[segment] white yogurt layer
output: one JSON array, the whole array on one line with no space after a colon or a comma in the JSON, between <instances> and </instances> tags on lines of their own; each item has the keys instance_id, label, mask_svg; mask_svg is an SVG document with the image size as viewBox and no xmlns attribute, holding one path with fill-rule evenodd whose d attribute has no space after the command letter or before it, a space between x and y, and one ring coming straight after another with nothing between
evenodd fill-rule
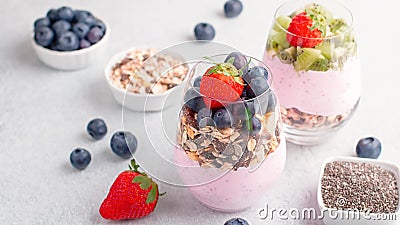
<instances>
[{"instance_id":1,"label":"white yogurt layer","mask_svg":"<svg viewBox=\"0 0 400 225\"><path fill-rule=\"evenodd\" d=\"M341 71L329 70L325 72L315 71L304 71L298 72L294 70L293 65L282 63L278 57L273 57L265 53L263 62L270 68L272 75L272 85L282 107L287 108L296 108L303 112L310 114L315 114L325 116L331 116L345 113L353 109L361 94L361 71L360 64L358 56L348 60Z\"/></svg>"}]
</instances>

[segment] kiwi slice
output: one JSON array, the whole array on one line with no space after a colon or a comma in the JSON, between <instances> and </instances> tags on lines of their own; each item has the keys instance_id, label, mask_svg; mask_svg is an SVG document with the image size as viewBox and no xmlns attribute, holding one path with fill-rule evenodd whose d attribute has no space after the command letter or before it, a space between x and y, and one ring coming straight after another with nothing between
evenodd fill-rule
<instances>
[{"instance_id":1,"label":"kiwi slice","mask_svg":"<svg viewBox=\"0 0 400 225\"><path fill-rule=\"evenodd\" d=\"M322 56L321 56L313 62L306 70L319 71L328 71L330 67L329 62L329 60Z\"/></svg>"},{"instance_id":2,"label":"kiwi slice","mask_svg":"<svg viewBox=\"0 0 400 225\"><path fill-rule=\"evenodd\" d=\"M289 47L289 44L286 38L286 33L284 32L273 32L271 37L271 40L276 42L279 45L280 49L285 49Z\"/></svg>"},{"instance_id":3,"label":"kiwi slice","mask_svg":"<svg viewBox=\"0 0 400 225\"><path fill-rule=\"evenodd\" d=\"M325 17L325 22L329 24L333 19L333 15L332 14L329 10L322 6L316 3L312 3L307 5L306 4L306 9L313 11L314 13L318 15L323 15L321 16ZM319 22L324 22L322 21L321 21Z\"/></svg>"},{"instance_id":4,"label":"kiwi slice","mask_svg":"<svg viewBox=\"0 0 400 225\"><path fill-rule=\"evenodd\" d=\"M278 53L278 55L277 55L281 62L286 64L290 64L294 62L295 62L296 58L296 49L295 47L291 47L286 49L285 50Z\"/></svg>"},{"instance_id":5,"label":"kiwi slice","mask_svg":"<svg viewBox=\"0 0 400 225\"><path fill-rule=\"evenodd\" d=\"M291 18L287 16L282 16L282 15L277 17L275 23L273 27L274 30L278 31L282 31L282 28L286 30L288 29L289 25L291 22Z\"/></svg>"},{"instance_id":6,"label":"kiwi slice","mask_svg":"<svg viewBox=\"0 0 400 225\"><path fill-rule=\"evenodd\" d=\"M330 60L332 59L334 52L334 45L330 40L326 40L316 46L315 47L315 48L320 50L322 55L327 59Z\"/></svg>"},{"instance_id":7,"label":"kiwi slice","mask_svg":"<svg viewBox=\"0 0 400 225\"><path fill-rule=\"evenodd\" d=\"M336 34L345 32L348 28L348 26L345 20L341 18L337 18L339 19L334 19L330 22L329 27L331 32Z\"/></svg>"},{"instance_id":8,"label":"kiwi slice","mask_svg":"<svg viewBox=\"0 0 400 225\"><path fill-rule=\"evenodd\" d=\"M297 52L297 59L295 63L294 62L294 67L296 71L306 70L309 66L321 56L321 51L317 49L311 48L302 48L298 47Z\"/></svg>"}]
</instances>

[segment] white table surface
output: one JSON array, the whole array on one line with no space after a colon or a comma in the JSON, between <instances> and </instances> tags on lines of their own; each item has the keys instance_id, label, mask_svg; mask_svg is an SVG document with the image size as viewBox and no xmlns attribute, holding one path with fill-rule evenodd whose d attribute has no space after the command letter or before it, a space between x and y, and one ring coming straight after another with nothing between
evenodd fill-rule
<instances>
[{"instance_id":1,"label":"white table surface","mask_svg":"<svg viewBox=\"0 0 400 225\"><path fill-rule=\"evenodd\" d=\"M235 47L250 55L261 58L274 11L281 1L253 0L244 0L244 11L237 19L227 19L222 16L223 0L180 1L176 0L161 1L149 0L93 1L46 1L40 0L8 1L2 0L0 10L1 31L0 44L0 224L120 224L103 220L97 210L117 174L127 168L128 161L120 159L109 150L109 139L113 131L121 129L121 108L114 100L103 77L103 69L108 59L117 52L133 46L166 46L193 39L192 31L195 24L201 21L208 21L215 26L217 33L215 40ZM398 59L399 49L398 8L395 1L372 2L349 0L340 0L353 11L355 28L358 35L363 74L363 95L358 111L348 125L326 143L315 147L300 147L289 144L285 171L278 183L262 195L258 204L243 212L228 214L214 212L197 202L186 189L162 184L160 189L167 191L167 195L161 199L154 213L142 220L119 222L123 224L222 224L229 218L238 216L245 218L252 224L322 224L321 221L300 221L260 220L256 212L267 203L272 207L298 208L311 207L317 208L316 193L320 165L327 157L341 155L353 156L358 138L370 135L378 136L383 144L382 159L400 163L400 123L398 118L400 93L399 89ZM108 54L102 55L96 64L80 71L68 72L56 71L42 64L35 55L30 43L32 26L35 18L44 15L50 7L57 7L64 4L77 8L88 9L108 22L112 30ZM92 153L93 160L87 169L81 172L74 170L69 163L69 153L77 146L88 148ZM90 140L85 131L87 122L94 117L101 117L106 120L110 131L105 139L95 142ZM139 138L142 144L138 151L149 149L144 139L141 114L133 112L139 125L132 130Z\"/></svg>"}]
</instances>

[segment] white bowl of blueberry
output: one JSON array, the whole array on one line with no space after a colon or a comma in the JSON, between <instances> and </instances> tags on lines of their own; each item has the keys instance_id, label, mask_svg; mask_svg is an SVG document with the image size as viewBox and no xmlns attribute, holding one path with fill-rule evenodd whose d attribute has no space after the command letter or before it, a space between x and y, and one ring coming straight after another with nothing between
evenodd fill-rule
<instances>
[{"instance_id":1,"label":"white bowl of blueberry","mask_svg":"<svg viewBox=\"0 0 400 225\"><path fill-rule=\"evenodd\" d=\"M34 48L40 60L47 65L56 69L65 70L75 70L84 68L96 60L107 41L111 30L106 26L105 22L97 18L87 11L83 10L74 10L68 7L61 7L61 8L49 10L46 16L36 20L34 24L34 35L32 42Z\"/></svg>"}]
</instances>

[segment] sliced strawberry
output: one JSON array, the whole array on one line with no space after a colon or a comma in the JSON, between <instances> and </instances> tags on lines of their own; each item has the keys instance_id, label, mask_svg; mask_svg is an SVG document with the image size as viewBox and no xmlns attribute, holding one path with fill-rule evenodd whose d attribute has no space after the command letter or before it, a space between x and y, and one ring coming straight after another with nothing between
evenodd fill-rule
<instances>
[{"instance_id":1,"label":"sliced strawberry","mask_svg":"<svg viewBox=\"0 0 400 225\"><path fill-rule=\"evenodd\" d=\"M311 48L317 45L323 41L322 36L324 28L322 28L323 24L319 24L319 22L312 19L306 11L301 13L294 16L287 30L289 32L286 37L289 43L293 46L298 46L307 48Z\"/></svg>"},{"instance_id":2,"label":"sliced strawberry","mask_svg":"<svg viewBox=\"0 0 400 225\"><path fill-rule=\"evenodd\" d=\"M236 69L230 62L225 63L217 64L207 70L202 79L200 85L200 93L206 97L203 97L205 103L207 107L212 109L221 107L224 105L220 102L233 102L240 98L243 91L244 86L244 82L241 76L241 71Z\"/></svg>"}]
</instances>

